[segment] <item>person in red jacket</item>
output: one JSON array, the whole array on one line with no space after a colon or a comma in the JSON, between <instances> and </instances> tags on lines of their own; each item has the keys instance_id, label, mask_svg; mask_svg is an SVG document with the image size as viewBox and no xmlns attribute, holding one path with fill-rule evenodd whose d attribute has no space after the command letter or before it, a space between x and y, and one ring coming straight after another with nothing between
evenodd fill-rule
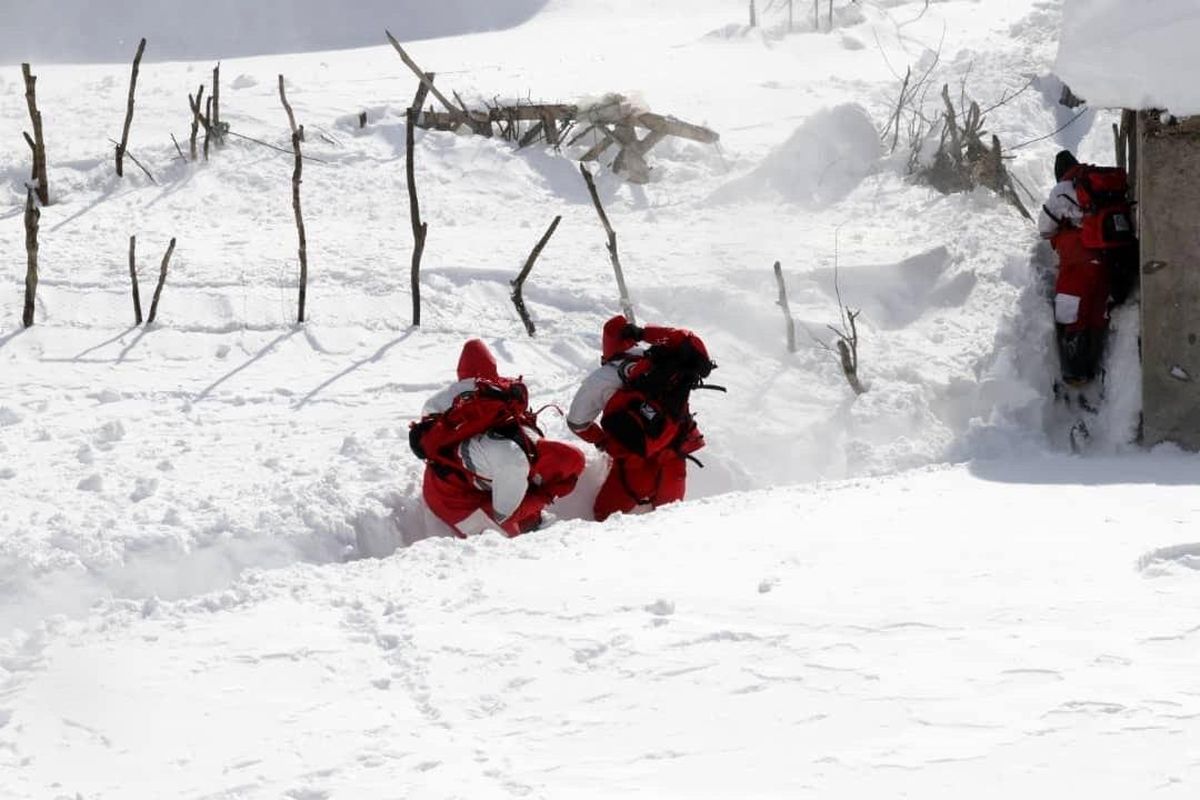
<instances>
[{"instance_id":1,"label":"person in red jacket","mask_svg":"<svg viewBox=\"0 0 1200 800\"><path fill-rule=\"evenodd\" d=\"M536 426L536 417L529 411L527 394L523 382L499 377L495 359L482 341L475 339L464 344L458 365L458 381L430 398L424 406L422 420L414 424L411 440L415 454L427 461L422 492L428 509L461 539L493 528L510 537L544 526L551 519L544 507L571 492L586 464L582 452L570 445L545 439ZM473 432L464 438L462 431Z\"/></svg>"},{"instance_id":2,"label":"person in red jacket","mask_svg":"<svg viewBox=\"0 0 1200 800\"><path fill-rule=\"evenodd\" d=\"M637 327L618 314L604 325L602 365L583 380L566 415L569 428L579 436L609 454L612 466L594 504L594 518L601 522L614 513L646 511L683 499L686 489L687 459L705 443L689 409L689 392L699 386L715 367L702 341L690 331L660 326Z\"/></svg>"},{"instance_id":3,"label":"person in red jacket","mask_svg":"<svg viewBox=\"0 0 1200 800\"><path fill-rule=\"evenodd\" d=\"M1093 380L1098 372L1109 322L1110 274L1102 254L1084 245L1081 227L1085 211L1082 207L1074 183L1076 176L1083 167L1069 151L1063 150L1056 156L1055 167L1056 184L1042 208L1039 220L1039 230L1057 252L1059 264L1055 285L1054 310L1059 355L1063 382L1071 386L1081 386Z\"/></svg>"}]
</instances>

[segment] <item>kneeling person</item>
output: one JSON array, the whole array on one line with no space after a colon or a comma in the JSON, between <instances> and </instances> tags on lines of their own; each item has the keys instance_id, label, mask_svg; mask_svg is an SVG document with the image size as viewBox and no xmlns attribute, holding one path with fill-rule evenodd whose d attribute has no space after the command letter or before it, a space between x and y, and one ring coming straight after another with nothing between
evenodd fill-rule
<instances>
[{"instance_id":1,"label":"kneeling person","mask_svg":"<svg viewBox=\"0 0 1200 800\"><path fill-rule=\"evenodd\" d=\"M612 460L610 471L594 503L594 516L598 522L617 512L645 511L683 499L686 488L686 461L705 444L688 405L691 390L698 388L724 389L703 384L716 365L709 359L704 343L691 331L658 326L637 327L618 314L604 325L602 366L587 376L578 390L567 415L568 426L579 436L609 454Z\"/></svg>"},{"instance_id":2,"label":"kneeling person","mask_svg":"<svg viewBox=\"0 0 1200 800\"><path fill-rule=\"evenodd\" d=\"M581 451L567 444L546 440L537 427L536 416L529 410L527 390L522 381L499 377L495 359L482 341L475 339L465 343L458 366L458 381L426 402L422 420L411 425L410 444L415 454L427 462L422 492L429 510L462 538L495 529L511 537L538 528L544 521L543 508L572 491L585 465Z\"/></svg>"}]
</instances>

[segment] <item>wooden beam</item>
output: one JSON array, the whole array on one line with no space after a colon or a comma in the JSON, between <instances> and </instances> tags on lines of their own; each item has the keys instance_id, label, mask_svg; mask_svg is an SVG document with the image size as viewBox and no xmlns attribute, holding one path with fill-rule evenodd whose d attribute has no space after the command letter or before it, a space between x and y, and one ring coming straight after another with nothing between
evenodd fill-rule
<instances>
[{"instance_id":1,"label":"wooden beam","mask_svg":"<svg viewBox=\"0 0 1200 800\"><path fill-rule=\"evenodd\" d=\"M663 130L665 134L679 137L703 143L714 143L720 140L720 135L708 128L688 123L673 117L646 112L637 116L635 120L639 125L653 131Z\"/></svg>"}]
</instances>

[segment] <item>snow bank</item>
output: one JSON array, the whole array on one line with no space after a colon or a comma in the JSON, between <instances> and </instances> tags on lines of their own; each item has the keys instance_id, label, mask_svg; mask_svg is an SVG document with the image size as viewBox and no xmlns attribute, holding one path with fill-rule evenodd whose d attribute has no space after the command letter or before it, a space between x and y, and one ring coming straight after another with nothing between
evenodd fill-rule
<instances>
[{"instance_id":1,"label":"snow bank","mask_svg":"<svg viewBox=\"0 0 1200 800\"><path fill-rule=\"evenodd\" d=\"M846 104L819 111L807 120L782 144L774 150L749 174L719 189L712 198L717 202L776 198L811 207L826 207L844 198L868 175L880 156L880 145L878 132L867 111L859 104Z\"/></svg>"},{"instance_id":2,"label":"snow bank","mask_svg":"<svg viewBox=\"0 0 1200 800\"><path fill-rule=\"evenodd\" d=\"M213 0L200 4L174 0L55 0L53 14L37 3L6 3L0 34L0 64L26 60L87 62L129 60L141 36L148 38L147 60L226 57L348 48L384 43L383 30L388 27L402 40L424 39L506 28L525 21L547 4L547 0L355 0L349 3L330 3L317 0Z\"/></svg>"},{"instance_id":3,"label":"snow bank","mask_svg":"<svg viewBox=\"0 0 1200 800\"><path fill-rule=\"evenodd\" d=\"M1134 108L1166 108L1179 115L1200 113L1200 84L1194 79L1200 68L1200 51L1195 47L1200 38L1200 7L1192 0L1156 0L1152 3L1130 3L1125 0L1066 0L1056 71L1076 93L1094 106Z\"/></svg>"}]
</instances>

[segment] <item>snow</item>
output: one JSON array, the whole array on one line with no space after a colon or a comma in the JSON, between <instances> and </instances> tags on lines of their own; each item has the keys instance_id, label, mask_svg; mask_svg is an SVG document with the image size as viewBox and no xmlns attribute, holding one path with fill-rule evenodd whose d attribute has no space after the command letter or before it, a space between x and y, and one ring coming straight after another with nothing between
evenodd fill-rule
<instances>
[{"instance_id":1,"label":"snow","mask_svg":"<svg viewBox=\"0 0 1200 800\"><path fill-rule=\"evenodd\" d=\"M574 162L548 151L463 135L416 131L416 178L430 232L423 268L424 325L410 328L404 111L416 82L387 46L242 57L222 46L223 115L237 132L286 147L290 134L275 89L280 73L308 138L303 193L309 243L309 323L294 326L296 273L289 156L236 139L204 165L178 162L169 135L186 138L187 93L209 77L212 61L146 61L129 146L156 174L114 178L108 139L122 125L129 64L34 65L48 144L52 204L43 210L37 326L20 331L26 149L0 148L0 253L11 254L0 301L0 797L40 797L963 796L1182 796L1197 779L1194 613L1198 601L1194 455L1133 448L1140 399L1136 306L1117 311L1102 402L1087 455L1066 455L1071 416L1051 402L1053 326L1046 282L1053 258L1030 224L986 190L947 198L905 179L903 158L881 153L877 132L892 112L904 67L942 57L934 80L967 85L984 107L1036 80L987 119L1014 156L1009 165L1037 205L1061 146L1095 162L1111 152L1110 114L1092 111L1044 141L1064 121L1052 75L1061 6L1042 0L860 3L837 14L834 33L785 32L781 8L763 11L763 29L745 31L745 3L722 0L557 0L524 6L467 0L420 18L449 36L421 41L394 28L417 61L470 103L496 96L576 101L615 92L722 133L719 148L668 140L651 152L652 182L633 188L600 169L597 184L616 231L638 319L693 327L707 342L729 395L703 393L694 404L709 442L682 506L596 525L588 516L605 467L594 450L578 490L555 507L558 524L518 540L430 538L406 430L428 397L451 381L462 341L480 335L497 354L503 374L524 374L535 402L567 407L577 383L597 364L600 326L618 307L602 231ZM856 399L820 339L838 319L837 295L861 311L861 371L870 391ZM126 254L136 232L144 298L169 239L179 239L156 326L132 328ZM539 336L526 337L507 286L554 214L564 218L524 289ZM0 141L17 142L27 119L19 70L0 68ZM771 265L782 261L802 348L789 355ZM570 439L561 417L545 413L548 435ZM62 60L91 61L96 53L64 46ZM246 53L278 49L261 37Z\"/></svg>"},{"instance_id":2,"label":"snow","mask_svg":"<svg viewBox=\"0 0 1200 800\"><path fill-rule=\"evenodd\" d=\"M1200 89L1192 77L1200 67L1200 58L1194 45L1200 35L1200 8L1191 0L1156 0L1152 3L1130 3L1119 0L1064 0L1062 36L1055 70L1078 96L1085 98L1093 107L1145 109L1150 108L1165 109L1176 115L1200 114Z\"/></svg>"}]
</instances>

